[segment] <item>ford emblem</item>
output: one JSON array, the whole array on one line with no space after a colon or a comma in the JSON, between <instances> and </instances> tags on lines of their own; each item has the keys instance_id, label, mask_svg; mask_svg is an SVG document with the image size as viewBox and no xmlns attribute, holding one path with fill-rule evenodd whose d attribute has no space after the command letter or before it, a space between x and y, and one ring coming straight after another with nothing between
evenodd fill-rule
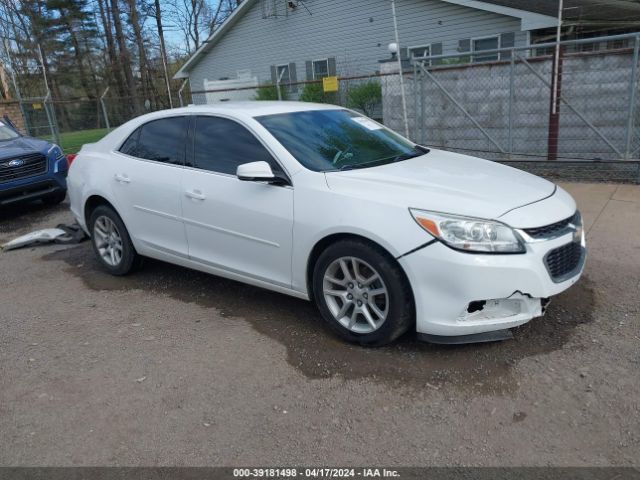
<instances>
[{"instance_id":1,"label":"ford emblem","mask_svg":"<svg viewBox=\"0 0 640 480\"><path fill-rule=\"evenodd\" d=\"M24 165L24 160L20 159L15 159L8 162L8 166L11 167L19 167Z\"/></svg>"}]
</instances>

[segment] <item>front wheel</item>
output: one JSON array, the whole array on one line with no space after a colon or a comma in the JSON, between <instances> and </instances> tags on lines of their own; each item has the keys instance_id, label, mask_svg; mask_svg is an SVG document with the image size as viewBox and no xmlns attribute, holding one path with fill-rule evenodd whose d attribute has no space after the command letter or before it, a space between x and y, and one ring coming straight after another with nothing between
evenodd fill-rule
<instances>
[{"instance_id":1,"label":"front wheel","mask_svg":"<svg viewBox=\"0 0 640 480\"><path fill-rule=\"evenodd\" d=\"M138 266L141 260L132 243L127 230L119 215L109 206L103 205L96 208L91 214L89 222L94 253L101 264L109 273L119 276L128 274Z\"/></svg>"},{"instance_id":2,"label":"front wheel","mask_svg":"<svg viewBox=\"0 0 640 480\"><path fill-rule=\"evenodd\" d=\"M323 317L330 327L345 340L367 346L380 346L391 342L404 333L414 323L414 303L408 282L404 273L396 261L382 250L366 242L358 240L345 240L332 245L321 254L315 266L313 276L313 291L315 300Z\"/></svg>"}]
</instances>

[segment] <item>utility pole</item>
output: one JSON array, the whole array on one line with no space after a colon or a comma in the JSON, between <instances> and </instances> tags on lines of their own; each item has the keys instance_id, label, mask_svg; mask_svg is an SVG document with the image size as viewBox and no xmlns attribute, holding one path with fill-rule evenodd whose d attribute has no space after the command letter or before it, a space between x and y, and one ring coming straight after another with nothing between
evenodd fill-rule
<instances>
[{"instance_id":1,"label":"utility pole","mask_svg":"<svg viewBox=\"0 0 640 480\"><path fill-rule=\"evenodd\" d=\"M402 59L397 21L395 0L391 0L392 14L395 37L395 41L397 48L397 59L399 71L399 75L401 91L401 95L405 136L409 138L409 130L406 98L403 74Z\"/></svg>"},{"instance_id":2,"label":"utility pole","mask_svg":"<svg viewBox=\"0 0 640 480\"><path fill-rule=\"evenodd\" d=\"M167 63L167 57L162 24L160 4L159 0L155 0L155 13L158 33L160 41L160 49L162 60L166 85L170 108L173 108L172 98Z\"/></svg>"}]
</instances>

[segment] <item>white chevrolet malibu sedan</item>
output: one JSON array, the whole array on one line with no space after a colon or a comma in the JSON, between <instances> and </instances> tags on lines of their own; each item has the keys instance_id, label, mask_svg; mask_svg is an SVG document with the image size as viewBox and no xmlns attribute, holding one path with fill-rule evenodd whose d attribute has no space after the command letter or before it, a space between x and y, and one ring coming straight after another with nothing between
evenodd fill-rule
<instances>
[{"instance_id":1,"label":"white chevrolet malibu sedan","mask_svg":"<svg viewBox=\"0 0 640 480\"><path fill-rule=\"evenodd\" d=\"M326 323L343 339L365 345L383 345L412 328L423 338L434 341L479 341L540 316L549 298L567 289L579 279L585 262L585 243L581 218L571 195L549 181L497 163L417 145L365 116L336 106L291 102L245 102L190 107L153 113L131 120L94 144L85 145L73 163L68 178L71 211L92 239L94 253L106 271L123 276L139 266L141 257L151 257L316 302Z\"/></svg>"}]
</instances>

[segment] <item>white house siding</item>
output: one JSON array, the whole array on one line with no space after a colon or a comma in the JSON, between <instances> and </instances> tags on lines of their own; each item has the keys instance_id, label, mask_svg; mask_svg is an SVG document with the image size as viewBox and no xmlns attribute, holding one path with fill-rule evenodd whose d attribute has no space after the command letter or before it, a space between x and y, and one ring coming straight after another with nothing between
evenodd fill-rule
<instances>
[{"instance_id":1,"label":"white house siding","mask_svg":"<svg viewBox=\"0 0 640 480\"><path fill-rule=\"evenodd\" d=\"M295 63L297 80L306 80L305 61L335 57L337 73L341 75L354 75L372 73L379 70L378 61L389 57L387 47L394 39L390 0L305 0L304 4L310 9L311 16L302 5L285 17L264 19L261 1L256 1L249 10L189 71L191 91L201 90L205 79L235 78L239 70L248 70L263 83L271 82L271 65ZM409 47L441 42L445 53L455 53L459 40L511 32L516 32L515 39L516 46L526 45L527 32L520 32L520 19L434 0L397 0L398 23L402 47Z\"/></svg>"}]
</instances>

